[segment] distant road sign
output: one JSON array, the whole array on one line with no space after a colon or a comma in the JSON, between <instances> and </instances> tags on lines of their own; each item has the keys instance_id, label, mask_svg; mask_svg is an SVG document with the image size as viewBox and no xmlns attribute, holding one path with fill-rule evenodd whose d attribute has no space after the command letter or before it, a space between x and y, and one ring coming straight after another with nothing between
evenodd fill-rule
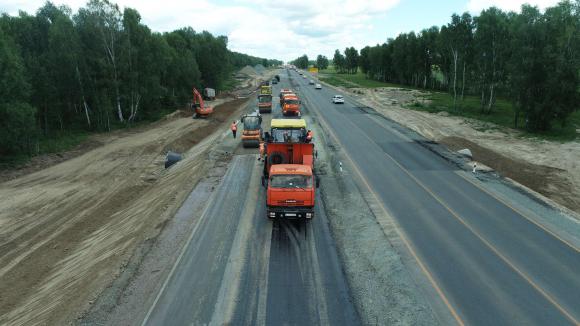
<instances>
[{"instance_id":1,"label":"distant road sign","mask_svg":"<svg viewBox=\"0 0 580 326\"><path fill-rule=\"evenodd\" d=\"M314 67L312 67L307 70L311 73L318 73L318 68Z\"/></svg>"}]
</instances>

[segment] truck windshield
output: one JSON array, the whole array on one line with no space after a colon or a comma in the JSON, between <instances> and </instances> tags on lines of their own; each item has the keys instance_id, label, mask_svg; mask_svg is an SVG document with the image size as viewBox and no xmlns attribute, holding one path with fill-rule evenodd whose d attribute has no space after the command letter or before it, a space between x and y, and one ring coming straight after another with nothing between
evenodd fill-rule
<instances>
[{"instance_id":1,"label":"truck windshield","mask_svg":"<svg viewBox=\"0 0 580 326\"><path fill-rule=\"evenodd\" d=\"M298 105L299 103L299 101L297 100L285 100L284 103L287 104L294 105Z\"/></svg>"},{"instance_id":2,"label":"truck windshield","mask_svg":"<svg viewBox=\"0 0 580 326\"><path fill-rule=\"evenodd\" d=\"M260 128L260 122L258 117L245 117L243 121L245 131L246 130L255 130Z\"/></svg>"},{"instance_id":3,"label":"truck windshield","mask_svg":"<svg viewBox=\"0 0 580 326\"><path fill-rule=\"evenodd\" d=\"M271 98L271 96L260 96L258 99L259 103L268 103L272 101Z\"/></svg>"},{"instance_id":4,"label":"truck windshield","mask_svg":"<svg viewBox=\"0 0 580 326\"><path fill-rule=\"evenodd\" d=\"M312 188L312 177L307 175L272 175L270 179L270 186L273 188Z\"/></svg>"},{"instance_id":5,"label":"truck windshield","mask_svg":"<svg viewBox=\"0 0 580 326\"><path fill-rule=\"evenodd\" d=\"M305 135L305 129L273 129L271 134L273 142L280 143L292 143L302 142Z\"/></svg>"}]
</instances>

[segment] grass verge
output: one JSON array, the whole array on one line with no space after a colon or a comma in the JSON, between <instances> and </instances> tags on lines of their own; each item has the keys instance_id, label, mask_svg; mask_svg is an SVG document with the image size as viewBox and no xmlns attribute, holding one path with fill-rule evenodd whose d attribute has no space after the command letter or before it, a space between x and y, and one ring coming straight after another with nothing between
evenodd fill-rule
<instances>
[{"instance_id":1,"label":"grass verge","mask_svg":"<svg viewBox=\"0 0 580 326\"><path fill-rule=\"evenodd\" d=\"M418 102L406 106L406 108L434 113L444 111L454 116L460 116L494 124L498 126L510 128L514 128L514 108L511 102L503 98L498 98L491 113L482 113L480 103L480 98L477 96L465 96L463 100L458 99L456 107L454 107L452 94L441 92L431 92L426 97L430 103L426 104ZM349 88L366 88L393 87L411 89L417 89L408 86L377 81L367 79L365 75L359 71L355 74L338 74L333 67L329 67L328 69L321 71L319 76L321 80L335 86ZM523 128L524 120L520 117L518 130L522 131L522 137L536 138L562 142L574 140L580 138L580 134L576 131L580 128L580 110L572 114L568 119L567 124L564 126L557 122L553 123L551 130L546 132L534 133L530 133ZM493 125L481 126L481 131L494 128Z\"/></svg>"}]
</instances>

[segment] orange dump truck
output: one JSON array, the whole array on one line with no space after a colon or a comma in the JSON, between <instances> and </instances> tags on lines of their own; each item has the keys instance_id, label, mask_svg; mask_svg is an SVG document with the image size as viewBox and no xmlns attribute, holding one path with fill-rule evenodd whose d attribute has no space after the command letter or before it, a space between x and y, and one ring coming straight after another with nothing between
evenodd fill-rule
<instances>
[{"instance_id":1,"label":"orange dump truck","mask_svg":"<svg viewBox=\"0 0 580 326\"><path fill-rule=\"evenodd\" d=\"M294 92L292 90L288 89L281 89L280 92L279 97L280 105L282 108L283 102L284 95L289 94L293 94Z\"/></svg>"},{"instance_id":2,"label":"orange dump truck","mask_svg":"<svg viewBox=\"0 0 580 326\"><path fill-rule=\"evenodd\" d=\"M266 149L266 157L264 161L264 175L262 179L262 184L267 190L267 217L272 219L276 218L299 219L312 219L314 215L316 189L320 183L314 172L314 161L315 157L314 144L305 142L306 134L306 122L302 119L273 119L271 123L271 131L265 133Z\"/></svg>"},{"instance_id":3,"label":"orange dump truck","mask_svg":"<svg viewBox=\"0 0 580 326\"><path fill-rule=\"evenodd\" d=\"M295 94L285 94L283 97L282 110L282 114L285 116L299 116L301 115L300 106L300 101L297 95Z\"/></svg>"}]
</instances>

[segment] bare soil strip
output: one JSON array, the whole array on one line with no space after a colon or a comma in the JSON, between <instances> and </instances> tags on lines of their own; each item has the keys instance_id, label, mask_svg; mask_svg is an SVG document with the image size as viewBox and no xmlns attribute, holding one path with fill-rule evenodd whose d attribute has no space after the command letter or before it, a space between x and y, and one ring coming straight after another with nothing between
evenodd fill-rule
<instances>
[{"instance_id":1,"label":"bare soil strip","mask_svg":"<svg viewBox=\"0 0 580 326\"><path fill-rule=\"evenodd\" d=\"M28 325L33 324L64 324L69 322L91 302L119 273L137 246L147 239L154 237L173 215L189 192L208 171L207 152L213 138L205 139L224 127L232 118L236 120L247 99L237 99L216 107L213 115L207 119L193 119L176 114L170 119L141 130L103 137L101 145L81 155L53 166L0 184L0 300L0 324ZM165 153L168 149L183 152L194 146L180 163L167 170L163 168Z\"/></svg>"}]
</instances>

